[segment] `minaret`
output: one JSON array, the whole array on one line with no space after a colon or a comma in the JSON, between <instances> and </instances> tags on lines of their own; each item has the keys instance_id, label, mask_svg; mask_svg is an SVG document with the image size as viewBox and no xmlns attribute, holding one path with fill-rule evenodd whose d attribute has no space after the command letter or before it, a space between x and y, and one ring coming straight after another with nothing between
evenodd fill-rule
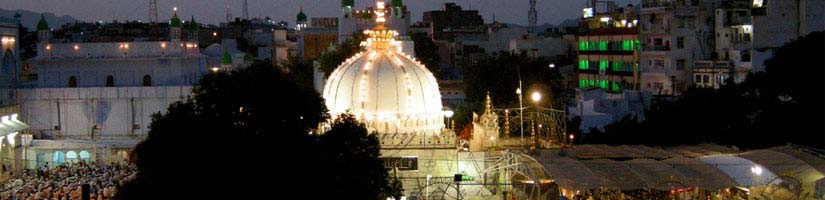
<instances>
[{"instance_id":1,"label":"minaret","mask_svg":"<svg viewBox=\"0 0 825 200\"><path fill-rule=\"evenodd\" d=\"M186 30L187 34L186 32L187 37L185 38L187 41L191 41L197 43L198 41L198 32L199 26L195 20L193 15L188 23L187 21L185 26Z\"/></svg>"},{"instance_id":2,"label":"minaret","mask_svg":"<svg viewBox=\"0 0 825 200\"><path fill-rule=\"evenodd\" d=\"M302 11L302 7L301 6L300 11L296 17L296 30L300 31L301 30L306 28L307 26L307 15Z\"/></svg>"},{"instance_id":3,"label":"minaret","mask_svg":"<svg viewBox=\"0 0 825 200\"><path fill-rule=\"evenodd\" d=\"M344 18L347 18L352 17L353 8L355 3L355 0L341 0L341 5Z\"/></svg>"},{"instance_id":4,"label":"minaret","mask_svg":"<svg viewBox=\"0 0 825 200\"><path fill-rule=\"evenodd\" d=\"M169 38L170 36L170 41L175 42L180 42L182 34L181 29L182 23L176 13L177 9L175 6L173 9L173 16L171 20L170 21L170 33Z\"/></svg>"},{"instance_id":5,"label":"minaret","mask_svg":"<svg viewBox=\"0 0 825 200\"><path fill-rule=\"evenodd\" d=\"M342 43L353 36L351 35L356 31L357 27L357 20L355 16L354 18L353 8L355 4L355 0L341 0L341 5L342 13L340 18L339 16L338 43Z\"/></svg>"},{"instance_id":6,"label":"minaret","mask_svg":"<svg viewBox=\"0 0 825 200\"><path fill-rule=\"evenodd\" d=\"M393 18L399 18L403 17L403 0L392 0L390 6L390 13Z\"/></svg>"},{"instance_id":7,"label":"minaret","mask_svg":"<svg viewBox=\"0 0 825 200\"><path fill-rule=\"evenodd\" d=\"M50 43L51 35L51 31L45 19L43 14L41 14L41 17L37 25L38 35L38 42L46 44L46 43Z\"/></svg>"}]
</instances>

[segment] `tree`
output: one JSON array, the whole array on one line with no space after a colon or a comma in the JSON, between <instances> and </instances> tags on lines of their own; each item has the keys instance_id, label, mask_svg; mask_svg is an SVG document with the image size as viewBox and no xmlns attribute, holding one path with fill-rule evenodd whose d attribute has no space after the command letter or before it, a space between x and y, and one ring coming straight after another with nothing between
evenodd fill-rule
<instances>
[{"instance_id":1,"label":"tree","mask_svg":"<svg viewBox=\"0 0 825 200\"><path fill-rule=\"evenodd\" d=\"M420 60L428 69L431 72L437 77L435 78L441 78L441 73L440 58L438 54L438 47L432 39L424 32L412 32L409 34L411 39L414 43L414 47L415 57Z\"/></svg>"},{"instance_id":2,"label":"tree","mask_svg":"<svg viewBox=\"0 0 825 200\"><path fill-rule=\"evenodd\" d=\"M774 57L766 62L766 72L750 74L744 82L738 84L729 79L720 89L698 88L690 88L674 101L665 101L654 103L646 113L646 121L639 123L634 120L624 119L606 126L603 133L598 131L585 137L585 143L636 144L659 145L678 145L702 143L715 143L738 146L742 148L762 148L790 143L817 148L825 148L825 127L821 126L825 119L825 68L825 61L822 57L825 53L825 33L816 32L793 41L776 50Z\"/></svg>"},{"instance_id":3,"label":"tree","mask_svg":"<svg viewBox=\"0 0 825 200\"><path fill-rule=\"evenodd\" d=\"M353 120L336 123L328 136L317 136L314 132L319 123L328 118L322 98L312 89L298 83L285 73L268 63L258 62L247 68L230 72L207 74L193 90L193 98L172 104L165 113L155 114L147 138L138 145L133 152L138 169L136 180L126 184L119 189L119 199L268 199L297 194L310 199L334 197L340 194L318 191L333 191L342 186L361 189L352 193L353 197L380 196L387 184L386 171L378 157L379 150L376 136L367 136L363 127L352 125ZM327 184L335 182L342 185Z\"/></svg>"},{"instance_id":4,"label":"tree","mask_svg":"<svg viewBox=\"0 0 825 200\"><path fill-rule=\"evenodd\" d=\"M549 68L550 59L543 57L530 57L525 54L513 54L506 52L501 52L488 57L476 63L460 68L464 78L464 90L466 95L467 109L456 110L456 125L468 124L471 118L464 118L460 116L471 116L472 111L478 113L483 112L485 99L487 93L491 94L492 100L495 104L510 107L519 107L518 97L515 92L519 85L519 76L523 82L524 96L524 106L530 106L529 93L533 91L539 91L547 97L552 97L553 107L559 109L566 89L559 83L563 78L557 68ZM543 101L543 106L550 106L547 101Z\"/></svg>"},{"instance_id":5,"label":"tree","mask_svg":"<svg viewBox=\"0 0 825 200\"><path fill-rule=\"evenodd\" d=\"M323 71L326 78L342 63L347 59L364 50L359 44L367 38L361 33L357 32L352 34L352 37L346 40L342 43L340 45L336 45L334 49L324 52L318 59L320 66L321 71Z\"/></svg>"},{"instance_id":6,"label":"tree","mask_svg":"<svg viewBox=\"0 0 825 200\"><path fill-rule=\"evenodd\" d=\"M383 161L378 158L380 154L380 144L375 134L368 134L366 127L351 114L342 114L333 122L331 130L322 135L318 145L321 150L323 164L330 167L320 173L326 174L322 184L327 188L327 199L368 199L379 200L391 195L390 191L388 173L384 166Z\"/></svg>"}]
</instances>

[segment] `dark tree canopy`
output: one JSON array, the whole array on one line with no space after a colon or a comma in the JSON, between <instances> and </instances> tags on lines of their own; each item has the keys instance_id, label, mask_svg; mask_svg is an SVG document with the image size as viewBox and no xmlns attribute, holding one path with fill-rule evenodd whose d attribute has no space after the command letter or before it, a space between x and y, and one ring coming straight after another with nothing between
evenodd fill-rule
<instances>
[{"instance_id":1,"label":"dark tree canopy","mask_svg":"<svg viewBox=\"0 0 825 200\"><path fill-rule=\"evenodd\" d=\"M347 59L364 50L359 44L367 38L360 32L352 33L352 38L347 39L339 45L335 45L335 49L328 51L324 52L317 60L319 62L321 70L325 73L325 77L329 76L337 67Z\"/></svg>"},{"instance_id":2,"label":"dark tree canopy","mask_svg":"<svg viewBox=\"0 0 825 200\"><path fill-rule=\"evenodd\" d=\"M336 197L354 197L346 199L362 199L370 195L377 197L382 195L387 184L387 176L382 163L378 158L379 147L375 136L368 136L362 126L353 125L354 121L341 122L334 124L330 134L320 137L312 133L321 121L328 119L322 98L313 89L298 83L288 75L267 63L255 63L251 67L226 73L213 73L205 76L193 90L195 96L188 100L172 104L165 114L155 114L148 138L137 146L134 152L139 172L136 181L122 187L119 194L122 199L275 199L295 195L317 199ZM347 190L351 193L332 193L339 190Z\"/></svg>"},{"instance_id":3,"label":"dark tree canopy","mask_svg":"<svg viewBox=\"0 0 825 200\"><path fill-rule=\"evenodd\" d=\"M420 60L428 69L431 72L437 77L435 78L440 78L441 76L440 58L438 55L438 47L432 39L424 32L411 32L410 35L411 40L414 42L414 47L415 57Z\"/></svg>"},{"instance_id":4,"label":"dark tree canopy","mask_svg":"<svg viewBox=\"0 0 825 200\"><path fill-rule=\"evenodd\" d=\"M669 145L693 144L706 142L733 145L745 148L762 148L790 143L818 148L825 148L825 94L825 38L823 32L816 32L791 42L776 50L774 57L766 62L766 72L750 74L744 82L737 84L730 81L718 89L691 88L675 101L665 101L654 103L650 110L646 112L646 121L640 123L634 118L623 119L585 136L584 143Z\"/></svg>"},{"instance_id":5,"label":"dark tree canopy","mask_svg":"<svg viewBox=\"0 0 825 200\"><path fill-rule=\"evenodd\" d=\"M322 152L321 160L325 161L324 169L318 173L325 174L323 184L327 189L329 199L352 199L381 200L397 193L390 191L388 174L382 161L378 159L380 152L380 144L375 134L368 134L365 125L357 121L352 114L343 114L334 121L331 130L320 137L319 146ZM356 184L360 187L352 187Z\"/></svg>"},{"instance_id":6,"label":"dark tree canopy","mask_svg":"<svg viewBox=\"0 0 825 200\"><path fill-rule=\"evenodd\" d=\"M530 92L537 91L543 94L545 100L541 105L549 108L550 104L547 97L551 97L554 108L560 109L562 97L565 92L561 81L563 77L557 68L549 68L550 59L542 57L535 58L522 54L513 54L504 52L494 54L476 63L460 68L464 78L464 87L468 109L456 109L456 123L458 127L470 121L471 112L483 112L486 95L489 92L495 105L518 107L519 102L516 90L519 85L519 76L521 77L524 97L523 102L525 106L533 105L529 98Z\"/></svg>"}]
</instances>

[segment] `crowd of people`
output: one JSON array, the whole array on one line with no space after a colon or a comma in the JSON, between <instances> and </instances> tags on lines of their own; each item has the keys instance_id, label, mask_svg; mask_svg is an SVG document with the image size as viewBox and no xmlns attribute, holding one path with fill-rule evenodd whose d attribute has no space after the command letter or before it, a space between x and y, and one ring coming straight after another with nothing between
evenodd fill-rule
<instances>
[{"instance_id":1,"label":"crowd of people","mask_svg":"<svg viewBox=\"0 0 825 200\"><path fill-rule=\"evenodd\" d=\"M51 167L47 163L36 170L25 170L21 173L15 174L0 190L0 200L57 200L80 199L83 195L83 189L84 185L88 185L87 191L90 199L102 200L107 199L113 199L117 193L117 187L122 183L134 179L137 169L133 165L119 164L112 163L108 164L103 163L79 161L80 162L70 162Z\"/></svg>"}]
</instances>

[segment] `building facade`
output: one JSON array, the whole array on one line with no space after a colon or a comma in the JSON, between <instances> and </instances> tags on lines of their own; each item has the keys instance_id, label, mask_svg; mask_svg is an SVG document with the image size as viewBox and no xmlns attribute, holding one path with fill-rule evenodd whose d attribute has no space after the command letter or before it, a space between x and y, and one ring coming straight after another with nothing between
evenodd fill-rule
<instances>
[{"instance_id":1,"label":"building facade","mask_svg":"<svg viewBox=\"0 0 825 200\"><path fill-rule=\"evenodd\" d=\"M586 31L577 37L578 43L577 47L578 53L577 69L579 84L579 88L587 88L596 87L614 93L620 93L624 90L639 90L640 74L639 60L641 49L639 39L638 16L631 5L621 8L591 15L584 15L584 25Z\"/></svg>"},{"instance_id":2,"label":"building facade","mask_svg":"<svg viewBox=\"0 0 825 200\"><path fill-rule=\"evenodd\" d=\"M641 89L656 95L677 95L688 87L692 80L691 73L695 60L706 60L713 51L712 41L713 31L712 15L713 7L713 1L709 0L643 0L641 10L639 23L641 27L640 38L642 49L640 62L642 74L641 81Z\"/></svg>"},{"instance_id":3,"label":"building facade","mask_svg":"<svg viewBox=\"0 0 825 200\"><path fill-rule=\"evenodd\" d=\"M26 161L25 167L30 168L47 165L53 167L65 162L80 160L91 160L113 162L127 160L130 150L148 134L152 114L164 113L169 104L188 98L193 85L211 69L220 69L220 65L209 66L206 55L202 54L196 42L183 40L180 34L181 23L175 16L170 24L171 32L170 41L135 42L75 43L52 43L48 26L39 27L38 56L26 62L31 68L24 70L31 78L20 81L16 91L19 100L20 120L30 123L29 133L32 140L26 144L22 159Z\"/></svg>"}]
</instances>

